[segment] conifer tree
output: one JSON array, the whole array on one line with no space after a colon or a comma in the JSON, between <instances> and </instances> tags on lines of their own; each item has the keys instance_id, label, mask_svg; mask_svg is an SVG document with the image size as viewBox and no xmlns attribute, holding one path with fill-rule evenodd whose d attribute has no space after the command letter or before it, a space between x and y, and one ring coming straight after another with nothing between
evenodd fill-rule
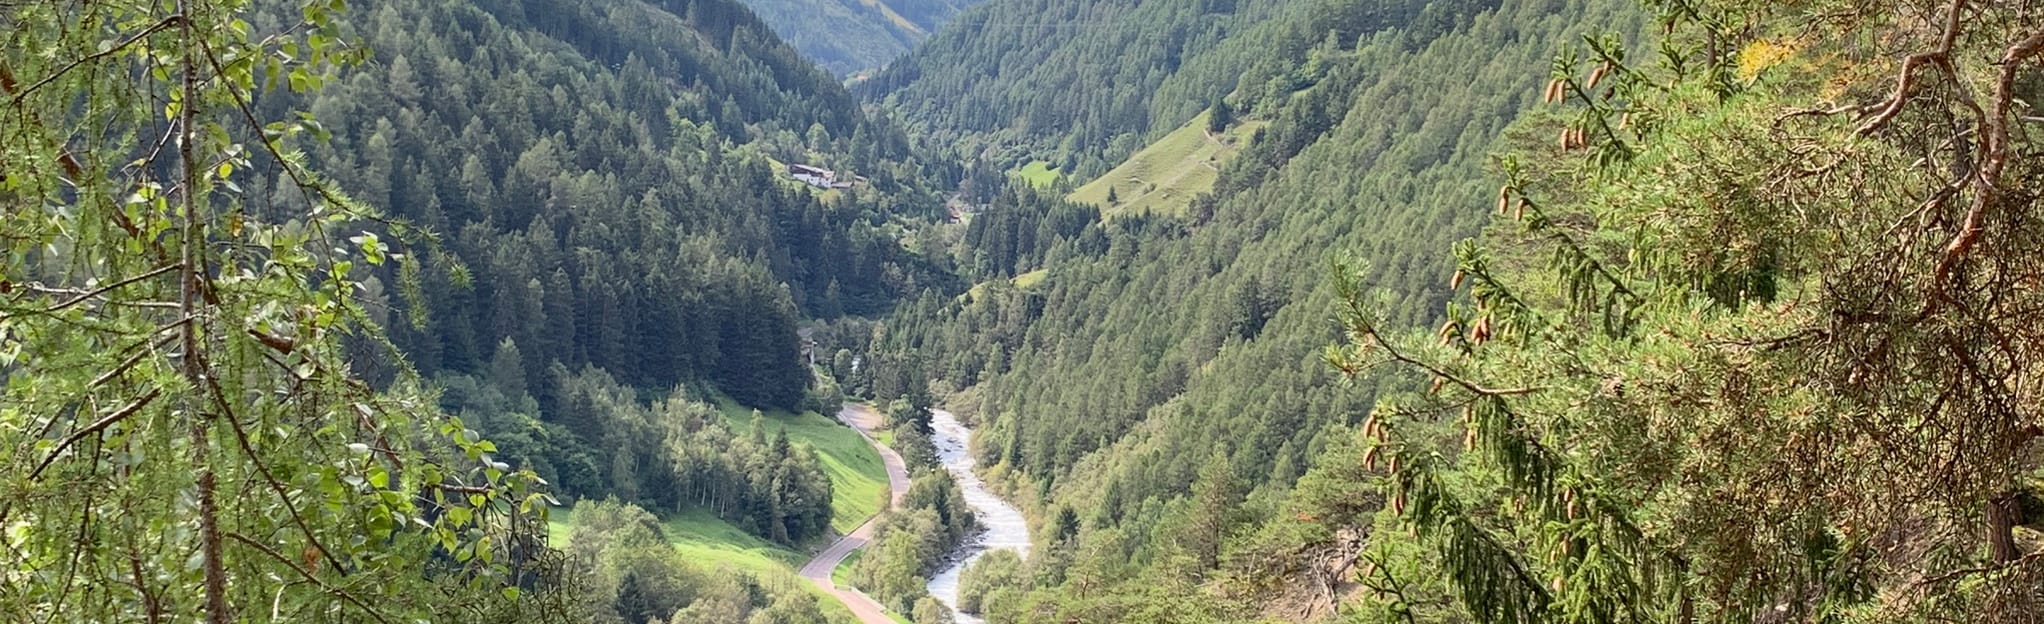
<instances>
[{"instance_id":1,"label":"conifer tree","mask_svg":"<svg viewBox=\"0 0 2044 624\"><path fill-rule=\"evenodd\" d=\"M1209 114L1206 129L1208 133L1217 135L1226 131L1234 122L1234 112L1224 97L1215 99L1209 108Z\"/></svg>"},{"instance_id":2,"label":"conifer tree","mask_svg":"<svg viewBox=\"0 0 2044 624\"><path fill-rule=\"evenodd\" d=\"M2037 163L2011 156L2033 146L2014 126L2021 77L2034 74L2044 35L2020 8L1959 1L1922 13L1871 6L1833 14L1795 3L1703 3L1662 7L1674 41L1706 41L1700 49L1668 44L1636 60L1616 37L1588 38L1587 49L1558 58L1544 96L1570 113L1533 120L1559 140L1512 144L1498 200L1503 221L1481 240L1457 245L1454 287L1466 292L1433 337L1401 337L1375 314L1385 305L1347 272L1340 279L1347 346L1329 351L1330 363L1353 375L1387 362L1431 380L1429 391L1382 404L1362 429L1373 445L1363 462L1387 471L1391 508L1435 551L1466 612L1484 622L1743 621L2034 621L2044 568L2011 537L2035 462L2038 415L2030 388L1991 380L2030 377L2035 327L2006 314L2028 300L2040 233L2023 215L2035 209ZM1811 74L1865 81L1884 96L1868 105L1810 106L1819 89ZM1876 37L1918 52L1901 59L1841 59L1833 51ZM1424 421L1458 416L1462 453L1443 452ZM1778 34L1802 31L1812 19L1827 23L1826 35L1782 48Z\"/></svg>"},{"instance_id":3,"label":"conifer tree","mask_svg":"<svg viewBox=\"0 0 2044 624\"><path fill-rule=\"evenodd\" d=\"M0 19L0 142L7 164L0 182L0 366L8 381L0 402L0 443L12 468L0 490L0 525L8 526L0 618L11 621L237 621L261 613L284 619L324 617L366 621L565 618L547 597L568 580L552 573L534 478L492 459L495 446L434 407L413 376L399 370L383 392L351 377L343 336L386 345L363 307L362 278L393 260L392 239L410 233L308 166L301 148L324 131L308 117L272 114L255 102L267 83L296 92L313 91L361 54L344 37L333 4L309 3L285 22L259 19L245 3L201 0L162 3L96 0L80 3L14 2Z\"/></svg>"}]
</instances>

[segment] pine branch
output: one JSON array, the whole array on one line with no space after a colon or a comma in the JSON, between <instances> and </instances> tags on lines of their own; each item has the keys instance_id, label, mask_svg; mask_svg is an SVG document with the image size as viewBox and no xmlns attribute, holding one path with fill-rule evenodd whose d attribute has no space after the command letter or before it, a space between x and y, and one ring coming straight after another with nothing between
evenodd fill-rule
<instances>
[{"instance_id":1,"label":"pine branch","mask_svg":"<svg viewBox=\"0 0 2044 624\"><path fill-rule=\"evenodd\" d=\"M223 537L241 543L266 555L293 571L310 583L320 588L327 593L340 598L354 605L371 618L382 624L390 624L388 620L379 612L344 590L338 589L322 581L292 561L267 546L234 532L226 532Z\"/></svg>"},{"instance_id":2,"label":"pine branch","mask_svg":"<svg viewBox=\"0 0 2044 624\"><path fill-rule=\"evenodd\" d=\"M61 441L56 446L28 475L28 479L34 480L71 446L83 439L107 428L137 413L161 395L161 389L151 389L149 392L87 426L74 432Z\"/></svg>"},{"instance_id":3,"label":"pine branch","mask_svg":"<svg viewBox=\"0 0 2044 624\"><path fill-rule=\"evenodd\" d=\"M1859 136L1868 136L1886 126L1901 112L1915 87L1917 69L1926 64L1934 64L1948 68L1948 60L1955 44L1961 24L1961 16L1967 0L1952 0L1946 11L1946 18L1938 47L1932 50L1913 54L1905 58L1899 73L1895 90L1880 112L1859 127L1856 132Z\"/></svg>"},{"instance_id":4,"label":"pine branch","mask_svg":"<svg viewBox=\"0 0 2044 624\"><path fill-rule=\"evenodd\" d=\"M182 25L184 21L182 12L164 18L107 49L77 59L61 67L39 80L17 91L13 89L15 78L10 73L5 81L6 90L14 92L10 102L11 106L20 106L27 96L82 65L117 54L148 36L162 31L173 26Z\"/></svg>"},{"instance_id":5,"label":"pine branch","mask_svg":"<svg viewBox=\"0 0 2044 624\"><path fill-rule=\"evenodd\" d=\"M2010 561L1983 566L1971 567L1953 570L1935 577L1925 579L1913 584L1918 588L1926 588L1933 585L1949 582L1966 576L2012 569L2027 566L2044 560L2044 550L2039 550Z\"/></svg>"},{"instance_id":6,"label":"pine branch","mask_svg":"<svg viewBox=\"0 0 2044 624\"><path fill-rule=\"evenodd\" d=\"M1985 156L1974 180L1976 191L1973 203L1965 217L1960 231L1947 246L1935 269L1935 286L1942 291L1952 270L1974 247L1983 229L1982 220L1986 211L2000 195L2000 179L2008 158L2010 132L2007 123L2014 99L2015 77L2022 64L2044 49L2044 31L2037 31L2006 49L2000 60L2000 72L1996 84L1994 110L1985 119L1985 141L1981 148ZM1952 34L1948 31L1945 46L1950 47ZM1963 0L1955 0L1954 12Z\"/></svg>"}]
</instances>

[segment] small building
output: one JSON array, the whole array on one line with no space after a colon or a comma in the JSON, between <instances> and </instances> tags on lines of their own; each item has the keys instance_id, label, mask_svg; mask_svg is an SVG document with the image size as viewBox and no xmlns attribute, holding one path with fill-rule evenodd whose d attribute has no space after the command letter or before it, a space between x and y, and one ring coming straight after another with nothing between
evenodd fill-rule
<instances>
[{"instance_id":1,"label":"small building","mask_svg":"<svg viewBox=\"0 0 2044 624\"><path fill-rule=\"evenodd\" d=\"M853 187L853 181L839 181L837 173L831 170L799 164L788 164L787 169L791 178L819 188L830 189L847 189Z\"/></svg>"}]
</instances>

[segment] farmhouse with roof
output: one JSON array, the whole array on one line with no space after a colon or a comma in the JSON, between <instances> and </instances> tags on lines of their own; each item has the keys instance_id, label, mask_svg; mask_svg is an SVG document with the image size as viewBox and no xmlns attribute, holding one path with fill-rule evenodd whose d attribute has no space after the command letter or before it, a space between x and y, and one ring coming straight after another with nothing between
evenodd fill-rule
<instances>
[{"instance_id":1,"label":"farmhouse with roof","mask_svg":"<svg viewBox=\"0 0 2044 624\"><path fill-rule=\"evenodd\" d=\"M839 181L836 172L826 169L799 164L787 164L787 170L791 178L819 188L828 189L847 189L853 186L852 181Z\"/></svg>"}]
</instances>

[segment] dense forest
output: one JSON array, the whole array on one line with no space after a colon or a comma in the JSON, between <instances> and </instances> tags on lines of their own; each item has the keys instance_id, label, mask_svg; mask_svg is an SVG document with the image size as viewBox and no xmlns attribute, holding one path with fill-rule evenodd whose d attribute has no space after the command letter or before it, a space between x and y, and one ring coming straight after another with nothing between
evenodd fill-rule
<instances>
[{"instance_id":1,"label":"dense forest","mask_svg":"<svg viewBox=\"0 0 2044 624\"><path fill-rule=\"evenodd\" d=\"M9 11L0 77L9 105L2 198L8 201L5 340L13 472L0 516L13 528L75 523L77 532L10 532L10 575L5 619L236 618L228 609L274 603L271 617L553 619L643 622L716 600L716 621L823 621L815 599L772 576L704 589L714 575L672 558L648 562L641 535L601 526L573 553L547 549L545 509L564 500L619 498L575 525L635 523L602 515L701 510L759 538L796 549L829 533L834 488L814 450L763 422L735 431L712 398L770 409L827 409L836 398L811 381L797 321L887 311L896 297L953 279L900 244L935 219L943 199L895 126L860 109L848 93L732 1L465 4L400 0L359 5L192 5L197 14L136 23L149 6L93 2L78 13L43 4ZM822 192L783 178L787 162L836 167L858 176L855 187ZM258 579L304 579L306 591L285 596ZM107 87L106 75L141 76L139 88ZM129 578L118 591L77 579Z\"/></svg>"},{"instance_id":2,"label":"dense forest","mask_svg":"<svg viewBox=\"0 0 2044 624\"><path fill-rule=\"evenodd\" d=\"M386 384L411 368L443 388L440 406L465 417L515 465L531 467L563 499L615 497L659 510L705 509L775 543L801 545L826 533L832 495L816 459L755 427L750 441L701 416L715 392L764 410L826 409L804 358L798 320L885 311L898 296L952 279L902 246L904 232L927 225L940 204L897 128L860 111L842 88L781 43L741 6L725 2L550 5L539 2L476 5L402 0L363 7L353 30L376 56L306 93L276 92L254 99L257 110L308 110L326 139L307 143L308 160L363 202L383 208L387 219L365 224L368 237L390 247L394 261L358 270L366 314L384 332L351 340L354 370L372 384ZM775 161L835 165L866 176L866 185L824 193L781 177ZM384 338L406 357L401 367L380 356ZM303 209L286 196L269 207L279 215Z\"/></svg>"},{"instance_id":3,"label":"dense forest","mask_svg":"<svg viewBox=\"0 0 2044 624\"><path fill-rule=\"evenodd\" d=\"M891 174L906 165L903 138L883 121L868 120L829 77L806 65L738 6L714 3L673 7L674 15L650 5L472 5L403 1L365 7L360 31L378 58L307 98L273 98L267 104L308 109L332 136L309 152L361 200L383 207L404 226L433 236L375 277L385 288L381 316L395 343L422 372L479 372L506 339L521 348L528 386L546 414L559 409L553 365L603 368L634 386L662 389L684 382L707 382L757 407L794 407L807 383L794 326L800 317L883 311L898 294L943 278L907 255L881 224L936 211L935 198ZM768 160L833 162L873 179L871 186L827 199L777 176Z\"/></svg>"},{"instance_id":4,"label":"dense forest","mask_svg":"<svg viewBox=\"0 0 2044 624\"><path fill-rule=\"evenodd\" d=\"M784 40L819 65L837 75L847 75L878 69L910 50L961 11L984 0L746 0L746 4Z\"/></svg>"},{"instance_id":5,"label":"dense forest","mask_svg":"<svg viewBox=\"0 0 2044 624\"><path fill-rule=\"evenodd\" d=\"M2043 155L2030 135L2044 94L2044 16L2026 4L1577 0L1024 0L877 2L690 0L392 0L259 3L30 0L0 7L0 441L0 620L44 622L431 621L812 624L864 621L832 592L848 586L917 624L958 619L931 582L988 524L967 499L984 491L941 466L931 407L954 409L972 425L979 476L1027 516L1031 549L990 552L960 574L956 608L988 622L1733 623L2044 622L2044 483L2036 358ZM1073 190L1178 131L1231 146L1182 212L1074 202ZM881 406L885 425L869 431L829 419L846 400ZM833 570L820 552L842 535L858 555ZM830 168L841 185L794 180L792 164ZM907 487L888 484L888 446L906 460Z\"/></svg>"},{"instance_id":6,"label":"dense forest","mask_svg":"<svg viewBox=\"0 0 2044 624\"><path fill-rule=\"evenodd\" d=\"M1965 181L1987 162L2019 159L2022 94L2034 87L2032 17L2018 9L1932 6L1888 11L1831 7L1539 2L1320 2L1295 29L1282 13L1220 34L1212 49L1279 51L1285 80L1228 84L1222 101L1269 125L1183 218L1119 215L1104 220L1010 180L959 235L953 263L980 284L956 297L917 297L879 326L846 325L842 343L876 366L859 378L884 391L925 379L981 421L980 457L1037 518L1038 557L992 558L968 574L966 594L990 621L1238 621L1262 618L1376 621L1932 621L1944 615L2026 621L2035 613L2035 472L2021 384L2023 331L2001 320L2024 240L2016 220L1982 234L1979 220L2034 200L2014 167L1995 182ZM1152 137L1182 121L1124 106L1062 106L1140 92L1150 110L1201 111L1213 95L1168 91L1169 63L1116 65L1166 78L1040 83L1097 67L1083 62L1016 63L997 75L970 72L999 60L1082 58L1115 37L937 38L865 92L899 108L923 138L1007 162L1126 152L1097 136ZM1074 16L1137 9L1105 2L1060 4ZM1314 30L1298 58L1286 59L1283 33ZM1939 86L1895 88L1935 65ZM1974 68L1937 65L1976 44ZM1088 118L1031 119L1032 109ZM2003 139L1971 139L2000 125ZM1811 34L1812 22L1847 34Z\"/></svg>"},{"instance_id":7,"label":"dense forest","mask_svg":"<svg viewBox=\"0 0 2044 624\"><path fill-rule=\"evenodd\" d=\"M1274 108L1320 72L1305 61L1312 48L1333 42L1351 46L1360 35L1390 28L1436 29L1487 8L1486 2L1386 3L1286 2L1267 0L1203 0L1196 2L1068 2L1053 0L1014 0L981 4L960 15L954 24L856 89L900 115L932 149L968 160L987 159L1008 166L1041 159L1077 183L1099 175L1158 135L1180 125L1226 95L1243 109Z\"/></svg>"},{"instance_id":8,"label":"dense forest","mask_svg":"<svg viewBox=\"0 0 2044 624\"><path fill-rule=\"evenodd\" d=\"M1392 28L1316 43L1294 77L1300 87L1277 110L1261 109L1272 125L1223 171L1216 190L1183 218L1149 216L1083 221L1069 204L1025 190L1004 192L968 229L957 252L987 283L959 300L921 298L903 308L872 348L875 363L916 358L923 374L963 389L981 418L981 452L1047 520L1072 507L1083 526L1063 536L1049 519L1039 538L1064 544L1033 563L1044 590L989 594L991 613L1032 603L1085 619L1154 621L1148 609L1184 604L1204 579L1222 576L1223 535L1244 532L1269 519L1318 455L1352 433L1388 377L1352 388L1316 358L1339 334L1328 322L1337 298L1327 268L1355 255L1370 260L1368 278L1397 294L1380 312L1399 327L1432 323L1449 297L1450 243L1477 233L1496 187L1485 181L1488 150L1518 112L1537 101L1542 70L1575 37L1638 19L1630 4L1518 3L1460 19L1429 19L1448 6L1414 1L1404 24L1436 24L1435 30ZM1367 15L1389 10L1376 3L1325 2L1310 17L1344 9ZM1027 289L1001 277L1040 267L1049 277ZM1216 526L1204 542L1186 538L1188 525ZM1075 586L1070 569L1091 570ZM1192 493L1202 490L1217 498L1202 504ZM1273 25L1258 34L1289 32Z\"/></svg>"}]
</instances>

